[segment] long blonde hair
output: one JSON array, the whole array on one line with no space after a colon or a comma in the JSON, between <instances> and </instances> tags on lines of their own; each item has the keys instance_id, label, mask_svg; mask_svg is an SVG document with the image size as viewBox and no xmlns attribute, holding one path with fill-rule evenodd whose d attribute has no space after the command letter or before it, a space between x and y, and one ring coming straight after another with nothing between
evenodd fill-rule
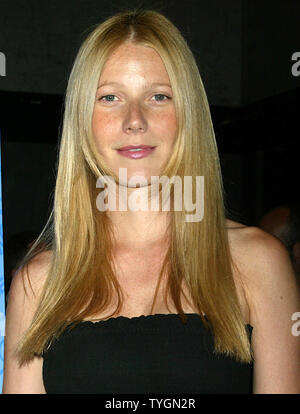
<instances>
[{"instance_id":1,"label":"long blonde hair","mask_svg":"<svg viewBox=\"0 0 300 414\"><path fill-rule=\"evenodd\" d=\"M200 222L186 223L184 212L173 211L169 244L158 282L167 268L167 288L184 323L185 317L180 299L182 280L186 283L194 305L203 321L212 331L215 341L215 352L231 356L242 362L250 362L252 358L251 348L240 308L232 270L234 265L230 251L227 233L222 181L219 158L207 99L195 59L181 34L167 18L155 11L136 10L122 12L108 19L93 30L82 44L74 63L67 88L53 211L48 223L37 242L51 239L52 262L39 305L31 325L20 342L17 351L20 364L27 362L37 355L41 355L56 337L69 325L105 311L116 291L118 298L117 308L110 316L118 314L122 305L122 291L115 275L112 247L113 235L108 217L95 208L95 179L104 174L111 173L96 150L91 129L94 104L97 85L103 66L112 52L124 42L134 42L155 49L163 60L171 82L178 123L178 133L172 156L163 174L170 176L205 176L204 209L204 218ZM151 313L154 308L159 282L154 296ZM23 263L29 260L30 252Z\"/></svg>"}]
</instances>

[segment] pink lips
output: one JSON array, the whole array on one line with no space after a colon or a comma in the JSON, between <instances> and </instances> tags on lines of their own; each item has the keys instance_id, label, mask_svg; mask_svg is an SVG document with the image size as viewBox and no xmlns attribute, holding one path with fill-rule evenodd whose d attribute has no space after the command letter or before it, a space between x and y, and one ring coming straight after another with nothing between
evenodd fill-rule
<instances>
[{"instance_id":1,"label":"pink lips","mask_svg":"<svg viewBox=\"0 0 300 414\"><path fill-rule=\"evenodd\" d=\"M119 154L125 157L132 159L139 159L144 158L151 154L155 149L155 147L153 147L145 145L130 145L121 148L117 150Z\"/></svg>"}]
</instances>

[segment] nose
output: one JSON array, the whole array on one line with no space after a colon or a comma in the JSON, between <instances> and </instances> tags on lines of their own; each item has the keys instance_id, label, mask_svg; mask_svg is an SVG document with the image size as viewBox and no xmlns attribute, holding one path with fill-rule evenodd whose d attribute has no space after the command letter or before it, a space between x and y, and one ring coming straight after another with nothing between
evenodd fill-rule
<instances>
[{"instance_id":1,"label":"nose","mask_svg":"<svg viewBox=\"0 0 300 414\"><path fill-rule=\"evenodd\" d=\"M141 133L146 132L147 128L147 121L139 104L136 103L134 104L129 105L123 124L123 129L125 133Z\"/></svg>"}]
</instances>

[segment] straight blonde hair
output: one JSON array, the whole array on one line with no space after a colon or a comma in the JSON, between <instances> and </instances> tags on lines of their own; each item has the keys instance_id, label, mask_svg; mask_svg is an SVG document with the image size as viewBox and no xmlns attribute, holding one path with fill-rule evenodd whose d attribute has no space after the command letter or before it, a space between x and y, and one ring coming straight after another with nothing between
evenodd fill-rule
<instances>
[{"instance_id":1,"label":"straight blonde hair","mask_svg":"<svg viewBox=\"0 0 300 414\"><path fill-rule=\"evenodd\" d=\"M111 302L113 293L117 292L118 302L116 309L110 316L118 315L122 306L123 295L115 274L113 259L113 235L108 217L95 208L95 179L106 174L114 175L96 150L91 127L96 91L102 68L112 52L124 42L132 42L155 49L163 60L171 82L178 123L178 132L173 153L162 175L173 176L205 176L204 217L200 222L186 223L184 212L172 211L169 248L164 260L152 305L151 314L154 310L159 284L163 274L167 272L166 292L170 293L182 322L186 320L180 299L182 280L186 283L194 305L206 327L210 328L214 336L216 353L223 353L242 362L250 362L253 358L246 327L243 320L233 277L233 262L228 241L220 164L208 102L195 59L180 32L169 20L158 12L145 10L123 11L96 26L83 43L75 60L68 83L60 147L53 211L43 232L24 260L24 264L28 262L40 242L44 241L52 252L51 266L38 307L31 325L20 342L17 351L20 365L43 353L51 344L53 338L57 337L69 326L103 312Z\"/></svg>"}]
</instances>

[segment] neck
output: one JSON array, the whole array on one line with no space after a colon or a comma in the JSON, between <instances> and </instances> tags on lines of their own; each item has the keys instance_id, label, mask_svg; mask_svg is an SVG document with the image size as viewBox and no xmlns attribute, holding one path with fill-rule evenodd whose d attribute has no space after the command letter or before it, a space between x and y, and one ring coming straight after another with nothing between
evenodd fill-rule
<instances>
[{"instance_id":1,"label":"neck","mask_svg":"<svg viewBox=\"0 0 300 414\"><path fill-rule=\"evenodd\" d=\"M158 212L151 209L150 190L150 186L138 188L130 188L124 187L120 190L117 185L116 198L116 206L122 205L122 212L119 208L114 211L106 211L112 223L116 242L118 245L122 245L134 248L142 248L150 244L164 242L168 234L168 227L170 223L170 211L163 211L160 207Z\"/></svg>"}]
</instances>

